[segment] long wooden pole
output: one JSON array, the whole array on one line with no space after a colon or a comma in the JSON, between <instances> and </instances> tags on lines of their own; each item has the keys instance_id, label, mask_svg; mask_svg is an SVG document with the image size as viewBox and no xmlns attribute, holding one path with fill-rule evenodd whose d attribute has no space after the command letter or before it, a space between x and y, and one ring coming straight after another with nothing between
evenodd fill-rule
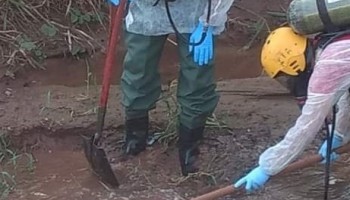
<instances>
[{"instance_id":1,"label":"long wooden pole","mask_svg":"<svg viewBox=\"0 0 350 200\"><path fill-rule=\"evenodd\" d=\"M322 161L322 157L318 154L314 155L308 156L291 164L279 173L274 176L282 175L290 172L305 168L310 167ZM231 195L240 191L242 191L242 188L236 188L232 185L231 185L224 187L211 192L191 199L192 200L215 200L221 197L228 196L226 195ZM345 153L350 152L350 143L347 144L334 150L336 153L341 154Z\"/></svg>"}]
</instances>

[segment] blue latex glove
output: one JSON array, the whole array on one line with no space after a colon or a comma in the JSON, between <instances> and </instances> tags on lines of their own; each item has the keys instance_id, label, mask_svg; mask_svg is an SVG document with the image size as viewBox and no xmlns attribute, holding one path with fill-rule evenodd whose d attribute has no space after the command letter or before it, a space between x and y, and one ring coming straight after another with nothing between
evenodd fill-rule
<instances>
[{"instance_id":1,"label":"blue latex glove","mask_svg":"<svg viewBox=\"0 0 350 200\"><path fill-rule=\"evenodd\" d=\"M264 185L268 180L271 177L265 173L261 168L262 167L256 167L256 168L252 170L249 174L237 181L234 185L237 188L241 187L243 184L247 184L245 186L246 191L251 192L254 190L258 189Z\"/></svg>"},{"instance_id":2,"label":"blue latex glove","mask_svg":"<svg viewBox=\"0 0 350 200\"><path fill-rule=\"evenodd\" d=\"M189 46L189 51L192 52L193 50L193 54L194 62L195 62L199 64L199 66L207 65L209 62L213 57L213 27L209 26L207 32L207 34L204 40L201 44L196 46L190 45ZM190 37L190 43L197 43L201 41L204 26L200 22Z\"/></svg>"},{"instance_id":3,"label":"blue latex glove","mask_svg":"<svg viewBox=\"0 0 350 200\"><path fill-rule=\"evenodd\" d=\"M324 163L326 162L327 148L327 140L325 140L322 145L320 149L319 148L319 153L323 158L322 163ZM332 140L332 150L341 146L342 146L342 138L339 136L335 134ZM339 156L337 153L333 152L332 154L331 152L330 160L333 161L337 160Z\"/></svg>"},{"instance_id":4,"label":"blue latex glove","mask_svg":"<svg viewBox=\"0 0 350 200\"><path fill-rule=\"evenodd\" d=\"M107 0L108 3L110 3L115 6L118 6L120 2L119 0Z\"/></svg>"}]
</instances>

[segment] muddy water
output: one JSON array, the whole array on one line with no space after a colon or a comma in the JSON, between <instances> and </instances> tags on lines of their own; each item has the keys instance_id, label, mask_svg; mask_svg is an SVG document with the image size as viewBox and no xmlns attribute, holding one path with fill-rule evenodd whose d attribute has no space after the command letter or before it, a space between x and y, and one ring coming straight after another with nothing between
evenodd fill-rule
<instances>
[{"instance_id":1,"label":"muddy water","mask_svg":"<svg viewBox=\"0 0 350 200\"><path fill-rule=\"evenodd\" d=\"M33 174L29 174L25 172L17 175L18 184L13 194L11 194L9 199L14 200L39 200L43 199L52 200L76 200L80 199L87 200L133 200L140 199L151 200L156 199L163 200L174 199L178 200L182 199L173 189L148 187L144 188L139 186L137 190L129 184L122 185L116 190L109 188L97 180L95 176L90 172L88 164L83 153L79 151L74 152L70 150L62 150L58 151L42 152L33 153L37 161L35 165L36 168Z\"/></svg>"},{"instance_id":2,"label":"muddy water","mask_svg":"<svg viewBox=\"0 0 350 200\"><path fill-rule=\"evenodd\" d=\"M37 161L35 165L36 168L33 174L20 174L18 178L19 184L14 196L10 199L26 199L30 200L45 199L84 199L91 200L101 196L100 191L104 191L103 186L98 182L95 179L90 173L87 163L82 152L63 151L55 152L56 151L48 153L40 152L34 154Z\"/></svg>"},{"instance_id":3,"label":"muddy water","mask_svg":"<svg viewBox=\"0 0 350 200\"><path fill-rule=\"evenodd\" d=\"M70 58L54 58L46 60L45 63L46 70L33 70L19 71L16 75L16 81L11 81L12 84L39 85L61 85L74 87L79 86L85 86L87 78L87 69L91 73L90 82L91 85L97 84L101 84L102 75L105 55L101 53L96 53L94 56L88 59L83 59L77 60ZM262 72L259 59L259 48L253 48L247 51L240 51L240 47L236 47L232 46L227 38L224 38L219 41L219 46L216 55L216 78L219 80L238 78L250 78L259 76ZM169 43L166 43L164 52L162 55L159 66L159 71L161 75L162 84L166 84L174 79L178 76L178 62L177 47ZM118 64L113 68L112 75L112 84L119 84L122 70L122 60L126 49L120 48L118 52ZM234 66L232 63L233 59L235 62Z\"/></svg>"}]
</instances>

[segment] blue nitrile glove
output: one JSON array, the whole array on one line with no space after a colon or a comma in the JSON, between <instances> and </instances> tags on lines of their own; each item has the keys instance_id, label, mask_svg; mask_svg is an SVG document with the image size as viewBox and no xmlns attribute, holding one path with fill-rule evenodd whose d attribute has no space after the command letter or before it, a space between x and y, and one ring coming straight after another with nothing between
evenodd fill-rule
<instances>
[{"instance_id":1,"label":"blue nitrile glove","mask_svg":"<svg viewBox=\"0 0 350 200\"><path fill-rule=\"evenodd\" d=\"M326 162L327 148L327 140L325 140L322 145L320 149L319 148L319 153L323 158L322 162L320 163L324 163ZM332 140L332 150L341 146L342 146L342 142L343 142L341 137L335 134ZM334 161L338 159L339 155L337 153L333 152L332 152L330 157L330 161Z\"/></svg>"},{"instance_id":2,"label":"blue nitrile glove","mask_svg":"<svg viewBox=\"0 0 350 200\"><path fill-rule=\"evenodd\" d=\"M207 34L203 42L197 46L189 45L189 51L192 52L193 50L193 54L194 62L195 62L199 64L199 66L207 65L209 62L213 57L213 27L209 26L207 32ZM204 25L200 22L190 37L190 43L197 43L201 41Z\"/></svg>"},{"instance_id":3,"label":"blue nitrile glove","mask_svg":"<svg viewBox=\"0 0 350 200\"><path fill-rule=\"evenodd\" d=\"M251 192L254 190L258 189L264 185L268 180L271 177L265 173L261 168L262 167L256 167L256 168L252 170L249 174L237 181L234 185L237 189L238 188L244 184L246 183L245 189L247 190L245 191Z\"/></svg>"},{"instance_id":4,"label":"blue nitrile glove","mask_svg":"<svg viewBox=\"0 0 350 200\"><path fill-rule=\"evenodd\" d=\"M119 0L107 0L108 3L110 3L115 6L118 6L120 2Z\"/></svg>"}]
</instances>

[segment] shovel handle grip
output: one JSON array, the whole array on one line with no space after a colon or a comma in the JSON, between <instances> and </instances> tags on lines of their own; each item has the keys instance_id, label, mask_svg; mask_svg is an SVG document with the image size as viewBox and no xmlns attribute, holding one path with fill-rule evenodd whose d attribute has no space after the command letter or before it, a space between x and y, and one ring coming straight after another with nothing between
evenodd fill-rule
<instances>
[{"instance_id":1,"label":"shovel handle grip","mask_svg":"<svg viewBox=\"0 0 350 200\"><path fill-rule=\"evenodd\" d=\"M276 176L285 174L294 171L312 166L322 161L323 157L318 154L314 155L308 156L291 164L279 173L274 176ZM214 200L227 195L233 194L241 190L240 188L236 188L232 185L230 185L219 189L195 198L190 199L193 200ZM336 153L341 154L345 153L350 151L350 143L347 144L334 150Z\"/></svg>"}]
</instances>

